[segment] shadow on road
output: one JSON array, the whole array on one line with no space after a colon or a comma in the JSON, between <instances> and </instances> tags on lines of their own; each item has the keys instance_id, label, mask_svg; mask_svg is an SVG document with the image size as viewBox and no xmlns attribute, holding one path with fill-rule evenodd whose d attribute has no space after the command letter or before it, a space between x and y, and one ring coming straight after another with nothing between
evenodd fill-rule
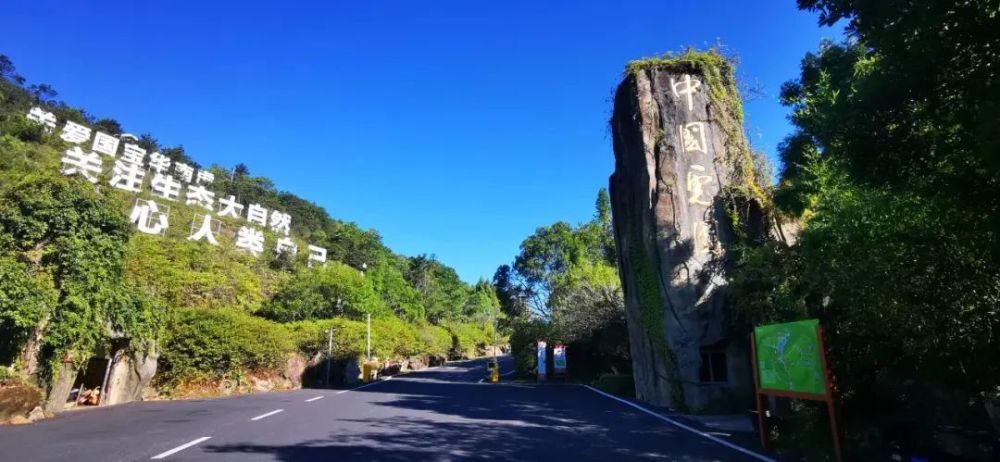
<instances>
[{"instance_id":1,"label":"shadow on road","mask_svg":"<svg viewBox=\"0 0 1000 462\"><path fill-rule=\"evenodd\" d=\"M292 445L229 444L205 447L208 452L218 453L271 454L274 460L293 462L328 460L451 460L478 459L501 460L675 460L680 461L749 460L746 456L690 433L667 426L653 418L624 409L618 404L581 387L552 385L524 387L448 382L454 373L429 371L418 378L409 378L358 391L376 409L366 418L340 418L332 422L338 430L323 438L314 438Z\"/></svg>"}]
</instances>

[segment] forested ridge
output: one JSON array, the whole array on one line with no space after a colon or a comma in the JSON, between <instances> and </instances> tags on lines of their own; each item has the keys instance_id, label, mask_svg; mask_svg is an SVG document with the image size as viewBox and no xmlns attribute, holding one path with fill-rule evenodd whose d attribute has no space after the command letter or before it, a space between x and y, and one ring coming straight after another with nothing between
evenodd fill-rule
<instances>
[{"instance_id":1,"label":"forested ridge","mask_svg":"<svg viewBox=\"0 0 1000 462\"><path fill-rule=\"evenodd\" d=\"M429 255L404 257L384 246L378 233L332 217L321 207L290 192L280 191L267 177L252 175L246 165L205 167L216 177L212 186L220 198L233 194L243 204L255 203L291 215L291 238L301 250L311 244L327 249L327 265L308 265L305 250L294 256L274 251L274 231L264 230L268 238L263 253L256 257L231 246L237 220L223 217L219 246L188 240L190 224L206 212L182 201L170 202L170 226L163 237L135 232L128 215L136 197L150 199L149 191L131 194L109 186L105 175L96 184L60 173L60 158L70 145L60 138L58 128L51 130L25 117L34 106L57 115L59 128L68 120L119 137L127 130L112 118L99 118L57 99L57 92L47 85L28 82L6 56L0 55L0 364L0 380L16 380L49 389L66 361L81 369L91 356L103 356L115 349L159 354L159 368L153 384L167 395L185 387L279 370L292 353L312 357L325 346L325 330L335 327L334 350L336 359L357 358L365 349L363 319L373 316L373 355L383 359L417 356L454 357L475 355L491 338L490 311L496 304L493 288L486 280L472 286L461 281L455 271ZM136 143L148 152L159 152L175 161L200 166L181 146L162 146L152 134L142 133Z\"/></svg>"}]
</instances>

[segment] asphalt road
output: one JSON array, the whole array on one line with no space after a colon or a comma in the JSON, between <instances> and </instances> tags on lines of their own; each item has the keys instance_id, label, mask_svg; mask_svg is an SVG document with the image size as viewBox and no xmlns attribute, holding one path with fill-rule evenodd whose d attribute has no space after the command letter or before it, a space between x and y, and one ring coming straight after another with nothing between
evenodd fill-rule
<instances>
[{"instance_id":1,"label":"asphalt road","mask_svg":"<svg viewBox=\"0 0 1000 462\"><path fill-rule=\"evenodd\" d=\"M469 361L396 377L353 390L303 390L206 400L131 403L114 407L68 412L32 425L0 427L0 461L146 461L157 457L169 461L361 461L468 460L622 461L630 460L731 461L764 460L697 433L697 429L686 429L580 385L506 383L498 385L478 383L485 373L483 361ZM504 359L500 371L507 372L511 367L509 359Z\"/></svg>"}]
</instances>

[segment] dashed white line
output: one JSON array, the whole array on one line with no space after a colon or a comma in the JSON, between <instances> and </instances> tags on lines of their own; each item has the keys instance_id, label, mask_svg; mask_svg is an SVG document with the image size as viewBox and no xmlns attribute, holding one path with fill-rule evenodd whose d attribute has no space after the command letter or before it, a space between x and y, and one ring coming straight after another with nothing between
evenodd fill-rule
<instances>
[{"instance_id":1,"label":"dashed white line","mask_svg":"<svg viewBox=\"0 0 1000 462\"><path fill-rule=\"evenodd\" d=\"M620 402L645 413L678 427L740 452L764 462L776 462L775 460L763 455L749 450L701 431L652 411L632 402L604 392L588 385L583 386L597 393Z\"/></svg>"},{"instance_id":2,"label":"dashed white line","mask_svg":"<svg viewBox=\"0 0 1000 462\"><path fill-rule=\"evenodd\" d=\"M311 402L319 400L324 398L324 396L322 395L307 399L306 398L305 402Z\"/></svg>"},{"instance_id":3,"label":"dashed white line","mask_svg":"<svg viewBox=\"0 0 1000 462\"><path fill-rule=\"evenodd\" d=\"M253 421L257 421L276 414L283 412L283 409L278 409L255 417L254 417L249 420Z\"/></svg>"},{"instance_id":4,"label":"dashed white line","mask_svg":"<svg viewBox=\"0 0 1000 462\"><path fill-rule=\"evenodd\" d=\"M193 446L205 441L212 437L202 437L196 439L192 441L156 455L150 459L155 460L163 459L171 455Z\"/></svg>"}]
</instances>

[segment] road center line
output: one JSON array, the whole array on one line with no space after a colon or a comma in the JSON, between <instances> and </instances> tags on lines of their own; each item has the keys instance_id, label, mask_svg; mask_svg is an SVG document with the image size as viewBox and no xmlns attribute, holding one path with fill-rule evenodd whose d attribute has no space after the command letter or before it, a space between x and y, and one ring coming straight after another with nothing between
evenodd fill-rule
<instances>
[{"instance_id":1,"label":"road center line","mask_svg":"<svg viewBox=\"0 0 1000 462\"><path fill-rule=\"evenodd\" d=\"M171 455L193 446L205 441L212 437L202 437L196 439L192 441L169 450L154 456L150 459L155 460L163 459Z\"/></svg>"},{"instance_id":2,"label":"road center line","mask_svg":"<svg viewBox=\"0 0 1000 462\"><path fill-rule=\"evenodd\" d=\"M735 450L755 458L764 462L776 462L775 460L764 455L749 450L701 431L643 407L639 405L629 401L607 393L587 385L583 386L597 393L622 403L650 415L677 427L688 431Z\"/></svg>"},{"instance_id":3,"label":"road center line","mask_svg":"<svg viewBox=\"0 0 1000 462\"><path fill-rule=\"evenodd\" d=\"M305 402L312 402L318 400L325 398L323 397L325 396L321 395L319 396L318 396L305 400Z\"/></svg>"},{"instance_id":4,"label":"road center line","mask_svg":"<svg viewBox=\"0 0 1000 462\"><path fill-rule=\"evenodd\" d=\"M255 417L254 417L249 420L253 421L257 421L270 416L283 412L283 409L278 409Z\"/></svg>"}]
</instances>

